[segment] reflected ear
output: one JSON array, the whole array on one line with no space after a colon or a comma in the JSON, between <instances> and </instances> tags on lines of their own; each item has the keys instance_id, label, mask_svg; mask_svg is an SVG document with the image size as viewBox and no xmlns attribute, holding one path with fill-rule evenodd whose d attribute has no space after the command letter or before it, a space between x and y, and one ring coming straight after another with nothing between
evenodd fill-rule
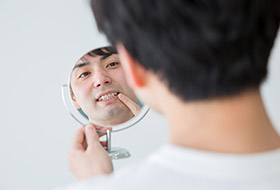
<instances>
[{"instance_id":1,"label":"reflected ear","mask_svg":"<svg viewBox=\"0 0 280 190\"><path fill-rule=\"evenodd\" d=\"M140 88L144 86L145 86L146 82L147 70L136 60L132 57L122 44L119 44L116 46L117 48L120 60L125 72L127 81L132 88L135 87Z\"/></svg>"},{"instance_id":2,"label":"reflected ear","mask_svg":"<svg viewBox=\"0 0 280 190\"><path fill-rule=\"evenodd\" d=\"M80 107L76 100L75 96L72 91L71 89L70 91L72 100L74 104L77 109L80 109Z\"/></svg>"}]
</instances>

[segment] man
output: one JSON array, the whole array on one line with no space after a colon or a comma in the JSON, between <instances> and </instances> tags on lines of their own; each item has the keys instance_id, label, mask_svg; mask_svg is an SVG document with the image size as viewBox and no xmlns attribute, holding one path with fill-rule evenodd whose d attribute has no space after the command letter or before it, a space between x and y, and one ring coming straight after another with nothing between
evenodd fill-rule
<instances>
[{"instance_id":1,"label":"man","mask_svg":"<svg viewBox=\"0 0 280 190\"><path fill-rule=\"evenodd\" d=\"M170 144L163 147L140 164L128 167L114 174L111 162L99 142L94 127L90 125L83 127L75 134L69 155L70 169L78 178L86 180L68 189L216 189L280 189L280 139L266 113L260 93L260 86L266 77L268 59L279 25L279 1L267 0L237 0L233 1L215 0L151 0L147 1L123 0L92 0L91 3L99 29L104 32L112 43L116 46L128 80L130 85L143 102L166 117L168 122L170 134ZM83 141L87 142L88 146L82 146Z\"/></svg>"},{"instance_id":2,"label":"man","mask_svg":"<svg viewBox=\"0 0 280 190\"><path fill-rule=\"evenodd\" d=\"M109 126L107 125L116 125L127 121L137 114L140 108L137 104L137 97L128 85L116 51L113 47L106 47L93 50L86 54L77 62L72 71L70 80L71 88L71 94L73 102L77 109L81 109L83 114L84 112L92 124Z\"/></svg>"}]
</instances>

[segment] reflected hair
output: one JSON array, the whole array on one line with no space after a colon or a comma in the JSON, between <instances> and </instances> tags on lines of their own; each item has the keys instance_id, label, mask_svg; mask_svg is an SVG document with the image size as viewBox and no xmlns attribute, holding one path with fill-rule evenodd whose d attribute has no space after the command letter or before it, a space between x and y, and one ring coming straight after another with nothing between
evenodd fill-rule
<instances>
[{"instance_id":1,"label":"reflected hair","mask_svg":"<svg viewBox=\"0 0 280 190\"><path fill-rule=\"evenodd\" d=\"M105 46L107 47L103 47L95 49L89 52L81 58L81 60L87 55L93 57L98 56L102 56L101 60L102 59L105 59L113 54L117 54L116 48L112 46Z\"/></svg>"}]
</instances>

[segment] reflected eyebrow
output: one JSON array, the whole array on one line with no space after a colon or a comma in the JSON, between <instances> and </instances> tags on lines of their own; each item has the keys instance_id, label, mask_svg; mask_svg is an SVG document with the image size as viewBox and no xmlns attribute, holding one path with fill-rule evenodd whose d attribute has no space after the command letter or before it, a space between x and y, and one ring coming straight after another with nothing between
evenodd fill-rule
<instances>
[{"instance_id":1,"label":"reflected eyebrow","mask_svg":"<svg viewBox=\"0 0 280 190\"><path fill-rule=\"evenodd\" d=\"M83 63L79 63L75 65L72 71L73 71L77 68L80 68L85 66L90 65L90 62L81 62Z\"/></svg>"},{"instance_id":2,"label":"reflected eyebrow","mask_svg":"<svg viewBox=\"0 0 280 190\"><path fill-rule=\"evenodd\" d=\"M110 55L105 55L100 58L100 61L103 61L109 57L113 55L114 54L108 54Z\"/></svg>"}]
</instances>

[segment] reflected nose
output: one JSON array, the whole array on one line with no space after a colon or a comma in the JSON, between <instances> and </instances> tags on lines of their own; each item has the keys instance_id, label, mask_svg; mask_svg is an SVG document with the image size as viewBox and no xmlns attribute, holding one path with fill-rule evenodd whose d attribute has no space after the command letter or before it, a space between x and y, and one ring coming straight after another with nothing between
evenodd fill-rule
<instances>
[{"instance_id":1,"label":"reflected nose","mask_svg":"<svg viewBox=\"0 0 280 190\"><path fill-rule=\"evenodd\" d=\"M95 88L101 87L104 86L111 84L111 79L110 77L105 74L107 73L101 72L96 72L95 74L94 83L95 84L93 84Z\"/></svg>"}]
</instances>

